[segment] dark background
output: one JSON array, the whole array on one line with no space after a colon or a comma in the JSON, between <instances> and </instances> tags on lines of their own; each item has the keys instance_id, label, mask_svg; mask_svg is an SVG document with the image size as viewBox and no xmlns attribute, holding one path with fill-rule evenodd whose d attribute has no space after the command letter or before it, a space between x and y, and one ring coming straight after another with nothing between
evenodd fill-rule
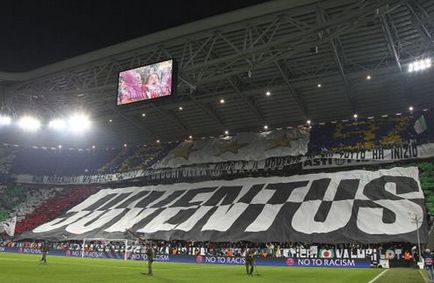
<instances>
[{"instance_id":1,"label":"dark background","mask_svg":"<svg viewBox=\"0 0 434 283\"><path fill-rule=\"evenodd\" d=\"M176 26L241 8L267 1L268 0L180 0L176 1L128 0L123 1L77 0L43 0L34 1L16 0L2 3L0 11L0 29L2 34L0 48L0 71L15 72L30 70L101 48Z\"/></svg>"}]
</instances>

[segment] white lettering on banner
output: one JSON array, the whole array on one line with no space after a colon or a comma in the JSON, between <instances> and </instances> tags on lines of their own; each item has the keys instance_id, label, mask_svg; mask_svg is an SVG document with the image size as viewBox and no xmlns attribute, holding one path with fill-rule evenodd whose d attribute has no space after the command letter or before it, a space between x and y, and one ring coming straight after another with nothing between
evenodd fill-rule
<instances>
[{"instance_id":1,"label":"white lettering on banner","mask_svg":"<svg viewBox=\"0 0 434 283\"><path fill-rule=\"evenodd\" d=\"M278 228L281 234L266 235L267 238L284 237L289 239L294 235L329 234L345 227L345 237L358 237L358 234L369 235L403 235L404 239L410 241L416 236L407 234L416 230L409 213L424 217L423 196L418 177L418 169L414 167L372 171L359 170L334 173L323 173L288 177L246 178L228 181L210 181L197 183L111 189L103 189L77 205L64 216L44 224L34 229L33 233L40 234L63 228L65 233L71 233L76 237L92 231L95 238L106 233L121 232L143 222L138 232L150 233L166 232L164 237L170 237L172 231L215 231L204 235L223 235L219 232L235 231L238 237L246 233L255 238L261 238L263 234ZM283 208L287 214L283 216ZM64 231L58 231L61 236Z\"/></svg>"},{"instance_id":2,"label":"white lettering on banner","mask_svg":"<svg viewBox=\"0 0 434 283\"><path fill-rule=\"evenodd\" d=\"M241 257L222 257L206 256L205 259L205 263L212 263L229 264L233 264L244 265L245 263L245 259Z\"/></svg>"},{"instance_id":3,"label":"white lettering on banner","mask_svg":"<svg viewBox=\"0 0 434 283\"><path fill-rule=\"evenodd\" d=\"M206 224L202 227L202 231L210 230L221 231L227 231L232 225L241 215L244 211L248 208L249 204L241 203L237 203L233 205L226 205L218 207L214 214L210 217Z\"/></svg>"},{"instance_id":4,"label":"white lettering on banner","mask_svg":"<svg viewBox=\"0 0 434 283\"><path fill-rule=\"evenodd\" d=\"M247 227L245 231L248 232L257 232L264 231L268 230L275 220L276 217L283 205L284 204L277 205L273 205L265 204L264 208L258 217Z\"/></svg>"},{"instance_id":5,"label":"white lettering on banner","mask_svg":"<svg viewBox=\"0 0 434 283\"><path fill-rule=\"evenodd\" d=\"M108 228L103 231L110 232L123 232L127 229L133 226L153 213L158 209L154 208L148 209L137 208L133 208L128 211L120 220Z\"/></svg>"},{"instance_id":6,"label":"white lettering on banner","mask_svg":"<svg viewBox=\"0 0 434 283\"><path fill-rule=\"evenodd\" d=\"M57 218L47 223L43 224L39 226L32 231L35 233L41 233L51 231L73 223L79 219L91 213L91 211L79 211L77 212L71 216L66 218L66 217Z\"/></svg>"},{"instance_id":7,"label":"white lettering on banner","mask_svg":"<svg viewBox=\"0 0 434 283\"><path fill-rule=\"evenodd\" d=\"M78 221L74 223L67 226L65 230L68 232L75 234L82 234L94 230L103 226L111 221L125 210L123 209L112 209L114 210L102 211L95 211L91 214L84 217ZM87 224L91 221L94 221L90 224Z\"/></svg>"},{"instance_id":8,"label":"white lettering on banner","mask_svg":"<svg viewBox=\"0 0 434 283\"><path fill-rule=\"evenodd\" d=\"M315 266L334 267L355 267L355 260L353 259L297 259L297 265L300 266Z\"/></svg>"},{"instance_id":9,"label":"white lettering on banner","mask_svg":"<svg viewBox=\"0 0 434 283\"><path fill-rule=\"evenodd\" d=\"M177 208L167 208L165 209L148 223L146 226L138 230L137 232L142 233L153 233L159 231L167 231L171 230L176 227L176 224L171 224L166 222L183 210L183 208L179 207L175 207Z\"/></svg>"},{"instance_id":10,"label":"white lettering on banner","mask_svg":"<svg viewBox=\"0 0 434 283\"><path fill-rule=\"evenodd\" d=\"M92 205L96 202L104 197L110 193L112 191L109 189L104 189L106 190L101 190L94 194L88 197L87 199L73 207L67 212L76 212L84 210Z\"/></svg>"},{"instance_id":11,"label":"white lettering on banner","mask_svg":"<svg viewBox=\"0 0 434 283\"><path fill-rule=\"evenodd\" d=\"M214 207L208 206L204 206L198 208L191 217L188 218L188 220L176 226L176 230L186 231L190 231L203 217Z\"/></svg>"},{"instance_id":12,"label":"white lettering on banner","mask_svg":"<svg viewBox=\"0 0 434 283\"><path fill-rule=\"evenodd\" d=\"M408 233L415 230L415 223L411 225L414 215L421 217L423 213L422 207L408 200L379 200L373 202L382 206L383 208L360 207L357 222L358 228L364 232L370 234L381 234L392 235L401 233ZM384 223L383 218L384 210L387 209L393 212L395 216L395 221L392 223ZM417 229L421 228L422 223L420 221L417 225ZM373 225L374 222L378 225Z\"/></svg>"},{"instance_id":13,"label":"white lettering on banner","mask_svg":"<svg viewBox=\"0 0 434 283\"><path fill-rule=\"evenodd\" d=\"M350 200L333 201L329 212L326 219L323 221L316 221L315 217L322 202L321 200L315 200L313 201L303 202L294 215L292 221L292 226L295 230L306 234L319 233L325 233L337 230L346 226L351 217L351 213L349 213L352 209L354 201Z\"/></svg>"}]
</instances>

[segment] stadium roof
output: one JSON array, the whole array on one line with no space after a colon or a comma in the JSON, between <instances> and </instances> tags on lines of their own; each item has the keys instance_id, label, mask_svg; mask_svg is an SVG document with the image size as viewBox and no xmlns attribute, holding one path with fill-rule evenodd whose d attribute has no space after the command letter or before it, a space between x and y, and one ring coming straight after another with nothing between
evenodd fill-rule
<instances>
[{"instance_id":1,"label":"stadium roof","mask_svg":"<svg viewBox=\"0 0 434 283\"><path fill-rule=\"evenodd\" d=\"M432 70L418 73L407 73L408 64L414 60L431 57L433 53L434 2L427 0L380 0L352 1L334 0L322 1L304 0L286 1L273 1L231 12L142 37L27 72L19 73L0 73L3 98L3 110L19 114L30 111L46 119L65 113L71 109L86 109L97 122L99 132L89 143L107 144L150 143L158 139L164 141L182 140L191 135L196 137L220 135L226 130L232 131L261 130L265 124L270 128L303 125L308 119L317 122L351 119L355 112L360 117L376 116L406 111L411 104L415 109L432 107L434 83ZM179 62L178 91L174 98L120 108L115 106L118 71L128 69L171 57ZM264 94L270 90L270 97Z\"/></svg>"}]
</instances>

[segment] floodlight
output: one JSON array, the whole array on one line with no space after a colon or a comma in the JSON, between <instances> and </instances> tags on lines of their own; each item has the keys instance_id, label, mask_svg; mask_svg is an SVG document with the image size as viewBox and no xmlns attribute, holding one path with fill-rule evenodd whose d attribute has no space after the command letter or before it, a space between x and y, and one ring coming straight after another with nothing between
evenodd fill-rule
<instances>
[{"instance_id":1,"label":"floodlight","mask_svg":"<svg viewBox=\"0 0 434 283\"><path fill-rule=\"evenodd\" d=\"M49 122L48 127L55 130L63 130L66 126L66 124L64 120L60 119L54 119Z\"/></svg>"},{"instance_id":2,"label":"floodlight","mask_svg":"<svg viewBox=\"0 0 434 283\"><path fill-rule=\"evenodd\" d=\"M30 131L34 131L38 130L41 126L41 124L39 120L33 117L29 116L23 116L18 122L19 127L24 130Z\"/></svg>"},{"instance_id":3,"label":"floodlight","mask_svg":"<svg viewBox=\"0 0 434 283\"><path fill-rule=\"evenodd\" d=\"M89 120L88 116L82 113L76 113L78 114L74 114L69 118L68 123L68 127L74 132L79 133L84 132L89 129L90 129L91 125L91 121Z\"/></svg>"},{"instance_id":4,"label":"floodlight","mask_svg":"<svg viewBox=\"0 0 434 283\"><path fill-rule=\"evenodd\" d=\"M422 71L426 69L431 68L432 65L431 58L425 58L427 59L418 60L413 62L408 65L408 72L415 72Z\"/></svg>"},{"instance_id":5,"label":"floodlight","mask_svg":"<svg viewBox=\"0 0 434 283\"><path fill-rule=\"evenodd\" d=\"M11 117L3 115L0 115L0 126L6 125L10 125L12 121Z\"/></svg>"}]
</instances>

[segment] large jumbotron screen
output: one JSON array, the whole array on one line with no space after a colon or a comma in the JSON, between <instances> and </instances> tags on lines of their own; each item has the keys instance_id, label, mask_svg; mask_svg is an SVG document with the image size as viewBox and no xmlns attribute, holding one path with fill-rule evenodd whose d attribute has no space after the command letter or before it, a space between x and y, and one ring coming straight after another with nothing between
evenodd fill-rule
<instances>
[{"instance_id":1,"label":"large jumbotron screen","mask_svg":"<svg viewBox=\"0 0 434 283\"><path fill-rule=\"evenodd\" d=\"M141 67L120 72L119 75L117 101L117 105L122 105L141 101L157 99L158 98L172 95L174 88L175 66L174 59L168 60Z\"/></svg>"}]
</instances>

